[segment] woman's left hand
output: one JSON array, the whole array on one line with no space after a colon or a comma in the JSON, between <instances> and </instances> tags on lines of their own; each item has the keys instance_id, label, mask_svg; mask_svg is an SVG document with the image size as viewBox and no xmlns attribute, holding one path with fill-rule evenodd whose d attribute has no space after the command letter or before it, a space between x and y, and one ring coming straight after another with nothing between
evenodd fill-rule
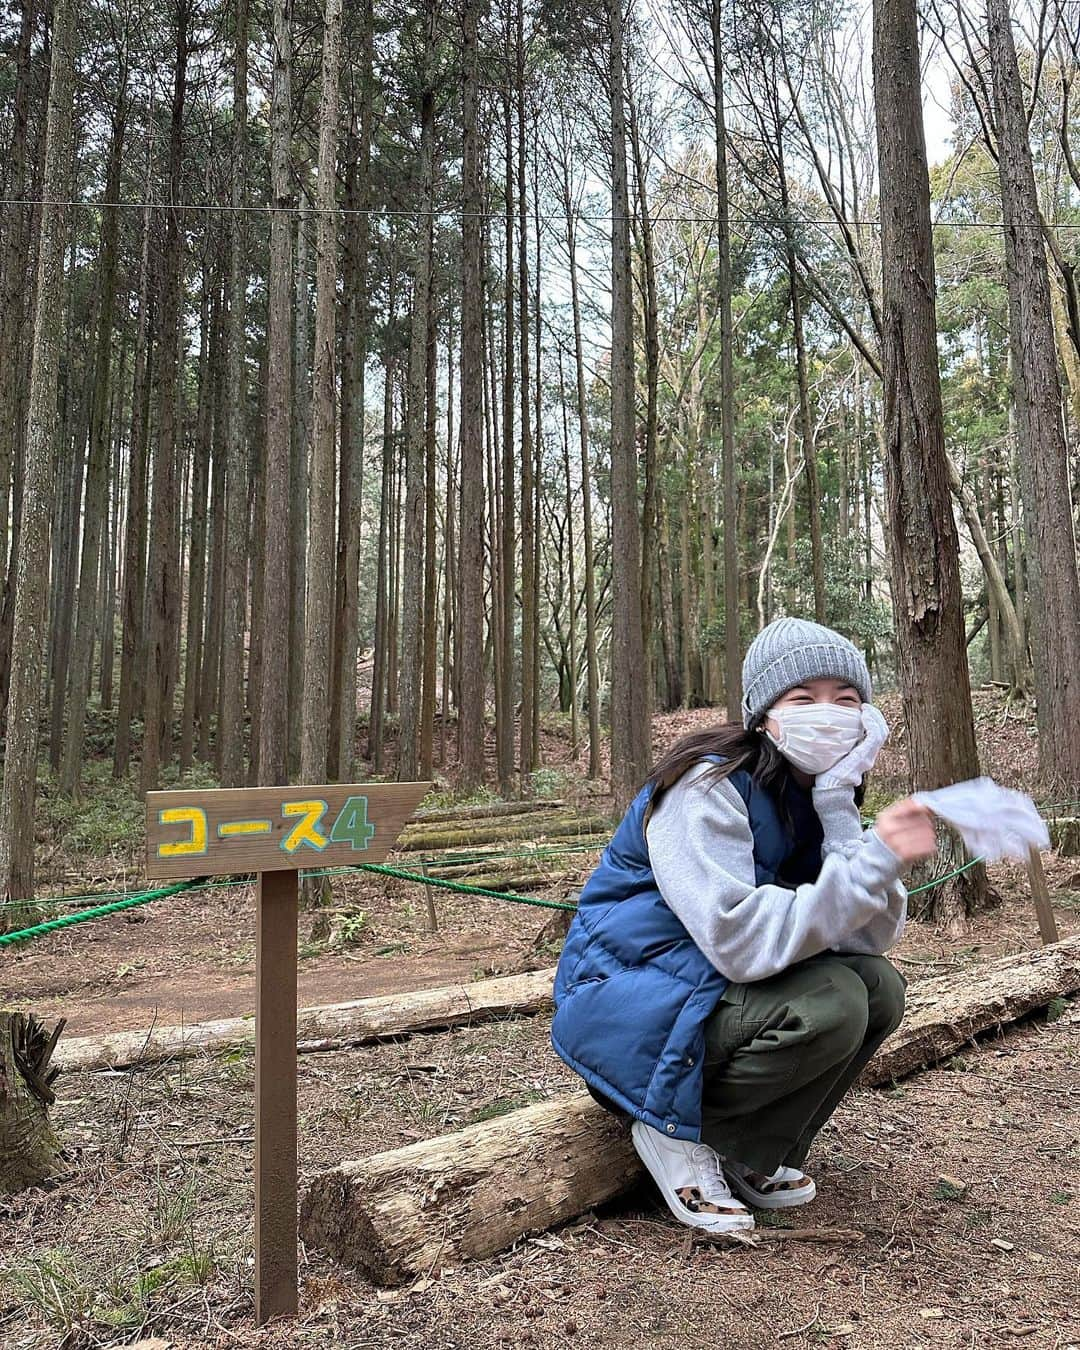
<instances>
[{"instance_id":1,"label":"woman's left hand","mask_svg":"<svg viewBox=\"0 0 1080 1350\"><path fill-rule=\"evenodd\" d=\"M880 750L889 733L889 727L881 712L870 703L864 703L862 707L863 737L852 750L830 769L816 776L814 787L822 789L841 787L856 787L873 766Z\"/></svg>"}]
</instances>

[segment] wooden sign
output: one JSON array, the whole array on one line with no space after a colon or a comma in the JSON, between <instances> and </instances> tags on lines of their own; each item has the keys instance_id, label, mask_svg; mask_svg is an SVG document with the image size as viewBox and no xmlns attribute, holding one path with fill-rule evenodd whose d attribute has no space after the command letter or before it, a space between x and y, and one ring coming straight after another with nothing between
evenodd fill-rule
<instances>
[{"instance_id":1,"label":"wooden sign","mask_svg":"<svg viewBox=\"0 0 1080 1350\"><path fill-rule=\"evenodd\" d=\"M429 787L429 783L391 783L381 784L149 792L146 803L147 878L174 879L245 872L327 868L382 861Z\"/></svg>"},{"instance_id":2,"label":"wooden sign","mask_svg":"<svg viewBox=\"0 0 1080 1350\"><path fill-rule=\"evenodd\" d=\"M297 983L298 871L382 861L431 784L425 782L156 792L146 795L147 877L173 879L256 871L255 1226L255 1313L258 1326L277 1316L294 1316L298 1307L297 1234Z\"/></svg>"}]
</instances>

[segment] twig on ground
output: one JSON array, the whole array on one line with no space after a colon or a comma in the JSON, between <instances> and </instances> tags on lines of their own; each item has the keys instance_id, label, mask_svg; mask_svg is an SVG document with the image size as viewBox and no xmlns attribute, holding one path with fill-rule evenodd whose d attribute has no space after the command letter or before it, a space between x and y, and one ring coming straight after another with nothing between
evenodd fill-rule
<instances>
[{"instance_id":1,"label":"twig on ground","mask_svg":"<svg viewBox=\"0 0 1080 1350\"><path fill-rule=\"evenodd\" d=\"M806 1331L817 1322L820 1314L821 1304L819 1301L811 1318L803 1325L790 1330L778 1333L778 1339L783 1339L798 1335Z\"/></svg>"}]
</instances>

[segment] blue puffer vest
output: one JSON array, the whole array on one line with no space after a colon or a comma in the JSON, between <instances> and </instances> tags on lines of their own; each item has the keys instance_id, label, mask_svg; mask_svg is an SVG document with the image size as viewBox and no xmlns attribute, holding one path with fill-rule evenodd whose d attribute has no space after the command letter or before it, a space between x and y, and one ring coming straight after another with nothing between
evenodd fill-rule
<instances>
[{"instance_id":1,"label":"blue puffer vest","mask_svg":"<svg viewBox=\"0 0 1080 1350\"><path fill-rule=\"evenodd\" d=\"M556 1052L596 1091L629 1114L674 1137L695 1140L700 1137L705 1023L714 1011L728 982L711 964L661 897L650 863L644 830L653 789L646 785L634 799L580 895L578 910L567 937L555 977L552 1040ZM793 824L789 833L769 792L753 782L747 771L736 771L728 779L746 803L754 842L756 883L795 886L815 879L820 871L822 831L809 794L789 779L786 801Z\"/></svg>"}]
</instances>

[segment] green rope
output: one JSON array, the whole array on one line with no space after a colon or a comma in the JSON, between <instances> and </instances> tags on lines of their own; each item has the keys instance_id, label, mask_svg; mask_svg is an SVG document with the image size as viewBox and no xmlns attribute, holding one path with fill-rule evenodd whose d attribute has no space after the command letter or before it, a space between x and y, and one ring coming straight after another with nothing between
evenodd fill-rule
<instances>
[{"instance_id":1,"label":"green rope","mask_svg":"<svg viewBox=\"0 0 1080 1350\"><path fill-rule=\"evenodd\" d=\"M42 922L32 926L0 935L0 946L11 945L60 929L149 903L155 900L186 892L252 885L253 877L248 876L239 878L186 881L171 886L122 895L112 902ZM576 912L576 904L505 892L383 864L360 864L352 866L305 871L299 874L302 879L346 875L358 872L368 872L455 892L533 906ZM956 869L909 891L910 897L944 884L982 862L983 858L975 858ZM34 907L42 906L63 901L39 901ZM9 902L26 908L28 901Z\"/></svg>"},{"instance_id":2,"label":"green rope","mask_svg":"<svg viewBox=\"0 0 1080 1350\"><path fill-rule=\"evenodd\" d=\"M983 861L982 857L978 857L967 862L960 867L945 875L934 879L918 887L911 889L908 893L909 897L937 887L962 874Z\"/></svg>"},{"instance_id":3,"label":"green rope","mask_svg":"<svg viewBox=\"0 0 1080 1350\"><path fill-rule=\"evenodd\" d=\"M499 891L380 864L362 864L351 870L365 871L411 881L443 889L534 906L574 911L578 907L573 904Z\"/></svg>"},{"instance_id":4,"label":"green rope","mask_svg":"<svg viewBox=\"0 0 1080 1350\"><path fill-rule=\"evenodd\" d=\"M162 898L192 889L195 883L184 882L171 886L132 894L107 904L101 905L85 911L48 920L24 929L0 934L0 945L8 945L33 938L55 930L128 909Z\"/></svg>"}]
</instances>

